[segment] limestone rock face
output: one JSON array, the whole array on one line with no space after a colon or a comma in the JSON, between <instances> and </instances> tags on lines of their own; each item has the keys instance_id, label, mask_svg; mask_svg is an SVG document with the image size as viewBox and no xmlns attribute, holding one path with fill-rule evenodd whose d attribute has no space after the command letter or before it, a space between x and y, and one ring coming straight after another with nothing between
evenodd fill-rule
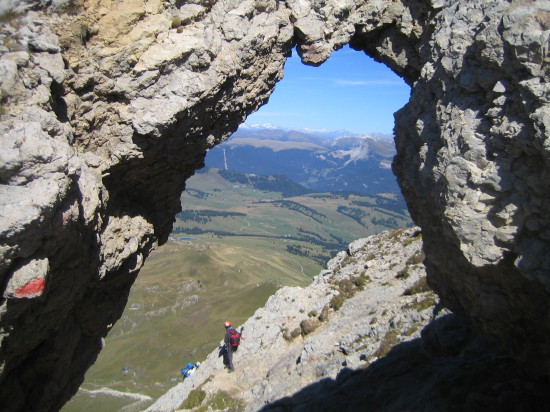
<instances>
[{"instance_id":1,"label":"limestone rock face","mask_svg":"<svg viewBox=\"0 0 550 412\"><path fill-rule=\"evenodd\" d=\"M233 357L234 373L225 372L218 350L213 351L194 373L157 400L146 412L168 412L176 410L216 410L223 403L227 409L250 411L357 411L366 409L376 411L478 411L526 410L545 411L550 407L547 383L519 373L510 358L474 331L463 319L443 309L434 293L427 287L420 231L416 228L383 233L355 241L328 263L328 269L320 273L307 288L282 288L274 295L243 324L241 343Z\"/></svg>"},{"instance_id":2,"label":"limestone rock face","mask_svg":"<svg viewBox=\"0 0 550 412\"><path fill-rule=\"evenodd\" d=\"M210 354L193 375L176 386L150 406L146 411L163 412L179 409L197 409L202 406L205 410L219 392L226 392L249 411L259 410L266 404L295 393L299 389L323 379L336 379L339 374L365 367L388 353L393 345L420 337L420 330L432 319L436 296L428 287L418 287L425 283L421 235L418 227L404 230L389 232L352 242L346 252L341 252L328 263L328 269L320 273L309 287L285 287L269 298L265 306L257 310L238 330L242 331L241 343L233 358L236 373L227 373L217 350ZM205 392L202 403L190 405L193 390ZM306 410L323 410L310 407Z\"/></svg>"},{"instance_id":3,"label":"limestone rock face","mask_svg":"<svg viewBox=\"0 0 550 412\"><path fill-rule=\"evenodd\" d=\"M398 148L394 168L414 219L423 229L430 285L440 294L443 302L455 312L469 317L479 329L504 345L531 371L546 375L549 370L548 294L550 290L549 219L549 135L550 119L548 71L549 9L540 2L494 2L474 1L467 3L458 2L434 15L433 31L423 50L426 62L413 89L411 100L396 116L396 143Z\"/></svg>"},{"instance_id":4,"label":"limestone rock face","mask_svg":"<svg viewBox=\"0 0 550 412\"><path fill-rule=\"evenodd\" d=\"M305 63L318 66L346 42L387 64L412 86L411 102L396 115L396 156L394 168L414 219L423 229L429 281L449 308L471 319L477 328L504 345L526 369L545 375L549 372L548 278L550 271L548 220L548 7L546 1L340 0L313 1L305 0L195 0L189 1L133 0L11 0L0 4L0 279L2 297L0 308L0 405L3 410L46 410L56 410L75 392L101 348L101 340L121 314L130 287L151 248L167 239L186 179L202 166L206 151L230 135L249 114L265 103L282 74L285 60L294 45Z\"/></svg>"}]
</instances>

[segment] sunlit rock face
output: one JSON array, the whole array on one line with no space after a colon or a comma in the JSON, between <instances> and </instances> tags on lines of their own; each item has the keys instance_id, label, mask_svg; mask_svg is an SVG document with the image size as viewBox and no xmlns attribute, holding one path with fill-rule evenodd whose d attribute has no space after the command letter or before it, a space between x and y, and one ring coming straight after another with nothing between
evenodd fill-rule
<instances>
[{"instance_id":1,"label":"sunlit rock face","mask_svg":"<svg viewBox=\"0 0 550 412\"><path fill-rule=\"evenodd\" d=\"M393 165L416 223L422 227L430 283L451 309L471 319L476 327L503 344L526 369L546 375L548 368L548 278L550 267L548 251L548 76L547 69L548 13L543 2L471 1L335 1L266 0L212 1L109 0L53 1L12 0L1 4L0 57L0 220L1 348L0 405L3 410L57 410L76 390L101 349L102 339L122 313L130 287L150 250L167 239L186 179L202 166L206 151L229 136L249 114L265 103L283 72L284 61L295 44L305 64L319 65L346 42L385 63L412 85L411 102L396 115L397 155Z\"/></svg>"},{"instance_id":2,"label":"sunlit rock face","mask_svg":"<svg viewBox=\"0 0 550 412\"><path fill-rule=\"evenodd\" d=\"M549 369L548 293L550 289L549 160L549 142L550 110L548 104L548 10L537 9L537 2L510 4L503 2L458 2L434 15L432 34L422 49L424 63L407 106L396 114L396 137L398 155L394 162L394 168L414 219L423 229L430 283L451 310L469 317L479 329L502 344L530 371L546 374Z\"/></svg>"}]
</instances>

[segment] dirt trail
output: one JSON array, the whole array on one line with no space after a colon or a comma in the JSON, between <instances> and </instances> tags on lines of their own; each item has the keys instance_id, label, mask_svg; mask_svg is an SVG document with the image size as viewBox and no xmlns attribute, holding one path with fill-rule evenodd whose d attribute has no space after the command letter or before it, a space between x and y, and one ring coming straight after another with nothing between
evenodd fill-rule
<instances>
[{"instance_id":1,"label":"dirt trail","mask_svg":"<svg viewBox=\"0 0 550 412\"><path fill-rule=\"evenodd\" d=\"M228 394L232 398L244 401L244 392L247 389L239 384L243 379L242 371L236 370L230 374L227 370L221 370L205 385L204 389L213 394L222 391Z\"/></svg>"}]
</instances>

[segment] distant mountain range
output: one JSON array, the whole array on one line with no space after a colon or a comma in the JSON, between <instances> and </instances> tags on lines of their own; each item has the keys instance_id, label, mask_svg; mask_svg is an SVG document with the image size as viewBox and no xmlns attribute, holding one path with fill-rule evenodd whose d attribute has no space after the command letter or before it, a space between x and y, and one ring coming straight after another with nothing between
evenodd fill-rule
<instances>
[{"instance_id":1,"label":"distant mountain range","mask_svg":"<svg viewBox=\"0 0 550 412\"><path fill-rule=\"evenodd\" d=\"M389 134L375 133L371 133L367 134L351 132L346 130L332 130L324 129L302 128L287 128L267 123L263 124L247 124L245 123L239 126L239 132L246 131L269 130L292 131L302 132L308 134L316 135L330 139L346 136L347 137L352 136L356 137L361 136L368 136L376 139L393 140L393 135Z\"/></svg>"},{"instance_id":2,"label":"distant mountain range","mask_svg":"<svg viewBox=\"0 0 550 412\"><path fill-rule=\"evenodd\" d=\"M287 129L282 129L267 125L254 125L240 128L225 142L217 146L209 152L206 161L206 166L245 173L263 175L286 175L292 180L312 190L321 192L332 191L354 191L364 193L399 193L399 189L391 169L391 164L395 151L393 140L388 135L359 135L346 132L309 132Z\"/></svg>"}]
</instances>

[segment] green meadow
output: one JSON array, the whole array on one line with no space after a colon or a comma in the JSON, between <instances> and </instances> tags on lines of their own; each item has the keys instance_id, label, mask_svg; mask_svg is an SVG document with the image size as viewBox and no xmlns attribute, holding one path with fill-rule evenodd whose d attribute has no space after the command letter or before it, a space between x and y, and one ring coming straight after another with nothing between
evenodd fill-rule
<instances>
[{"instance_id":1,"label":"green meadow","mask_svg":"<svg viewBox=\"0 0 550 412\"><path fill-rule=\"evenodd\" d=\"M285 248L293 253L307 255L321 265L325 264L329 257L346 247L350 241L386 230L400 228L411 224L405 203L398 194L371 195L341 192L323 193L305 193L299 196L283 197L285 180L281 181L274 176L260 180L256 177L238 176L232 181L225 180L216 169L211 169L207 172L199 174L189 180L187 189L182 196L182 206L184 210L179 214L174 226L174 236L187 236L206 235L226 237L252 237L251 244L255 243L255 238L273 239L278 245L282 237L286 241ZM257 187L267 187L279 188L282 192L261 190Z\"/></svg>"},{"instance_id":2,"label":"green meadow","mask_svg":"<svg viewBox=\"0 0 550 412\"><path fill-rule=\"evenodd\" d=\"M329 193L307 193L299 196L283 198L281 192L258 189L257 185L225 180L214 168L205 173L197 174L188 181L186 190L182 195L182 213L178 215L171 238L149 256L131 291L125 312L106 338L105 347L87 374L79 392L61 411L70 412L91 408L95 411L142 410L153 401L139 402L127 395L116 396L96 391L105 388L127 394L139 394L156 399L181 380L180 369L189 362L201 361L218 346L224 335L223 321L230 320L237 325L244 323L281 286L306 286L334 253L345 248L350 241L388 229L410 225L411 221L396 195L375 196Z\"/></svg>"}]
</instances>

